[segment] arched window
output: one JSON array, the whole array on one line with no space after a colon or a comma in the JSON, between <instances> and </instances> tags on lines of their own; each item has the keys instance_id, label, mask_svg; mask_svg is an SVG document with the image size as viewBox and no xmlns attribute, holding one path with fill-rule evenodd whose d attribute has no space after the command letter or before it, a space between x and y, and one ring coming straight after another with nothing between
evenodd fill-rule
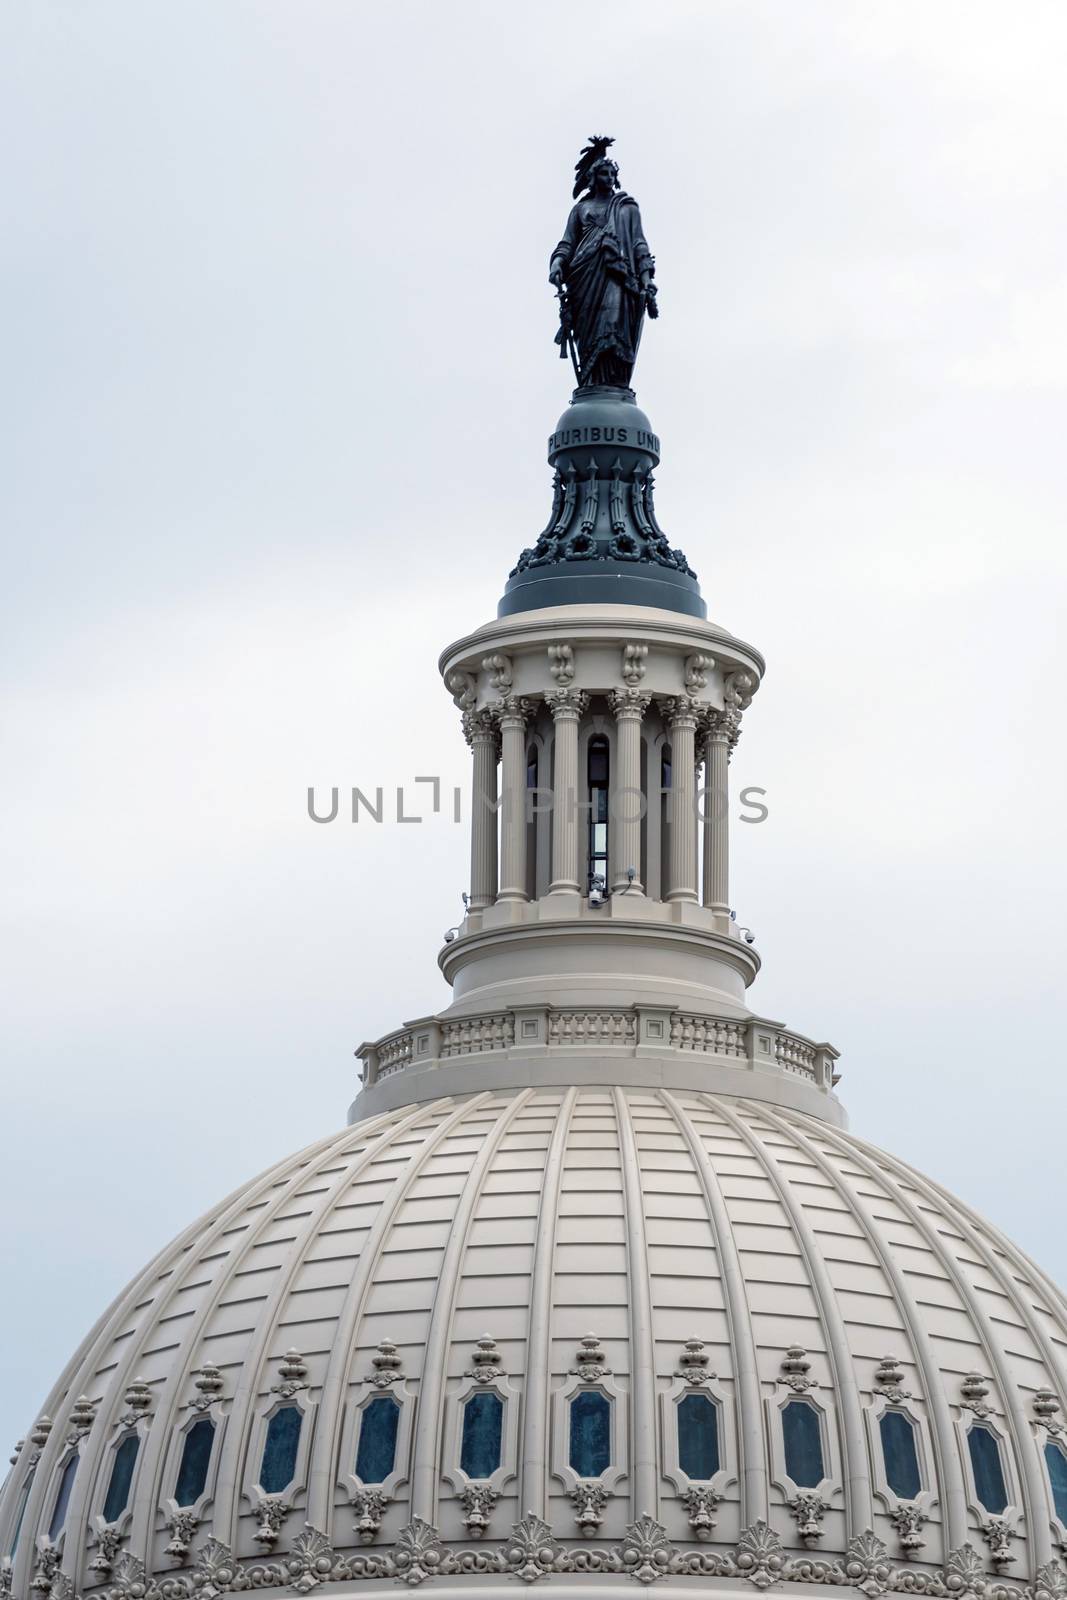
<instances>
[{"instance_id":1,"label":"arched window","mask_svg":"<svg viewBox=\"0 0 1067 1600\"><path fill-rule=\"evenodd\" d=\"M464 1404L461 1442L460 1465L463 1472L471 1479L488 1479L497 1471L501 1464L503 1414L504 1406L502 1398L492 1391L484 1390L472 1394Z\"/></svg>"},{"instance_id":2,"label":"arched window","mask_svg":"<svg viewBox=\"0 0 1067 1600\"><path fill-rule=\"evenodd\" d=\"M1008 1500L999 1441L991 1429L982 1423L974 1423L967 1434L968 1446L977 1499L987 1512L997 1516L1007 1508Z\"/></svg>"},{"instance_id":3,"label":"arched window","mask_svg":"<svg viewBox=\"0 0 1067 1600\"><path fill-rule=\"evenodd\" d=\"M384 1482L394 1470L400 1410L400 1404L391 1396L379 1396L369 1402L363 1410L360 1425L359 1441L354 1472L363 1484L376 1484Z\"/></svg>"},{"instance_id":4,"label":"arched window","mask_svg":"<svg viewBox=\"0 0 1067 1600\"><path fill-rule=\"evenodd\" d=\"M607 739L598 735L589 741L587 767L589 793L588 885L591 889L594 877L601 876L606 891L609 885L609 853L608 844L609 822L609 749Z\"/></svg>"},{"instance_id":5,"label":"arched window","mask_svg":"<svg viewBox=\"0 0 1067 1600\"><path fill-rule=\"evenodd\" d=\"M109 1524L116 1522L127 1508L140 1442L138 1434L129 1434L122 1441L115 1452L110 1479L103 1507L104 1521Z\"/></svg>"},{"instance_id":6,"label":"arched window","mask_svg":"<svg viewBox=\"0 0 1067 1600\"><path fill-rule=\"evenodd\" d=\"M792 1400L785 1405L781 1412L786 1472L797 1486L803 1488L816 1488L825 1476L820 1413L806 1400Z\"/></svg>"},{"instance_id":7,"label":"arched window","mask_svg":"<svg viewBox=\"0 0 1067 1600\"><path fill-rule=\"evenodd\" d=\"M683 1472L693 1480L710 1480L720 1468L718 1417L718 1407L706 1394L687 1394L677 1405L679 1466Z\"/></svg>"},{"instance_id":8,"label":"arched window","mask_svg":"<svg viewBox=\"0 0 1067 1600\"><path fill-rule=\"evenodd\" d=\"M54 1544L63 1530L72 1490L79 1463L79 1456L75 1452L65 1465L58 1489L48 1530L49 1541Z\"/></svg>"},{"instance_id":9,"label":"arched window","mask_svg":"<svg viewBox=\"0 0 1067 1600\"><path fill-rule=\"evenodd\" d=\"M291 1482L295 1474L302 1421L302 1415L298 1406L282 1406L270 1419L267 1428L259 1478L259 1486L265 1494L279 1493Z\"/></svg>"},{"instance_id":10,"label":"arched window","mask_svg":"<svg viewBox=\"0 0 1067 1600\"><path fill-rule=\"evenodd\" d=\"M35 1467L28 1473L19 1496L18 1504L8 1552L9 1557L13 1559L16 1554L23 1522L36 1471Z\"/></svg>"},{"instance_id":11,"label":"arched window","mask_svg":"<svg viewBox=\"0 0 1067 1600\"><path fill-rule=\"evenodd\" d=\"M922 1480L917 1448L915 1424L904 1412L891 1409L885 1411L879 1420L879 1428L887 1485L899 1499L912 1500L922 1491Z\"/></svg>"},{"instance_id":12,"label":"arched window","mask_svg":"<svg viewBox=\"0 0 1067 1600\"><path fill-rule=\"evenodd\" d=\"M215 1424L210 1418L199 1418L185 1434L175 1489L174 1499L180 1508L194 1505L206 1488L209 1466L214 1442Z\"/></svg>"},{"instance_id":13,"label":"arched window","mask_svg":"<svg viewBox=\"0 0 1067 1600\"><path fill-rule=\"evenodd\" d=\"M1055 1513L1060 1522L1067 1525L1067 1455L1062 1446L1050 1440L1045 1446L1044 1453L1053 1499Z\"/></svg>"},{"instance_id":14,"label":"arched window","mask_svg":"<svg viewBox=\"0 0 1067 1600\"><path fill-rule=\"evenodd\" d=\"M603 1474L610 1465L611 1457L610 1439L611 1403L603 1394L594 1390L578 1391L570 1402L569 1433L569 1464L579 1478L595 1478Z\"/></svg>"}]
</instances>

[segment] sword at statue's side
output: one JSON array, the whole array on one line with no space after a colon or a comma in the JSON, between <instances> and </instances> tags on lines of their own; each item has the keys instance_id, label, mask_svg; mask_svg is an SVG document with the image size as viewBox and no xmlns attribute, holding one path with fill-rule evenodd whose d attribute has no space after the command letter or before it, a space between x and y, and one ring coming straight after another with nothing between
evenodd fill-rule
<instances>
[{"instance_id":1,"label":"sword at statue's side","mask_svg":"<svg viewBox=\"0 0 1067 1600\"><path fill-rule=\"evenodd\" d=\"M557 289L557 297L559 301L559 310L560 326L555 339L560 348L560 359L565 359L569 352L574 372L576 383L580 385L581 380L579 366L576 354L568 302L565 289L560 285Z\"/></svg>"}]
</instances>

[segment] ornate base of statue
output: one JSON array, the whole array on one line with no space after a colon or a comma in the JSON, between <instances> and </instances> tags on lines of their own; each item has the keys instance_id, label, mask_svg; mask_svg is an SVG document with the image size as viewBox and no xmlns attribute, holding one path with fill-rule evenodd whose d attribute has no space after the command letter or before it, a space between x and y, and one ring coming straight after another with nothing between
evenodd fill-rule
<instances>
[{"instance_id":1,"label":"ornate base of statue","mask_svg":"<svg viewBox=\"0 0 1067 1600\"><path fill-rule=\"evenodd\" d=\"M660 442L631 388L591 385L577 389L548 441L548 461L555 471L552 515L536 544L522 552L498 607L499 616L566 604L649 604L653 585L661 608L700 618L707 616L696 579L681 550L672 547L657 522L653 492L653 471L660 459Z\"/></svg>"}]
</instances>

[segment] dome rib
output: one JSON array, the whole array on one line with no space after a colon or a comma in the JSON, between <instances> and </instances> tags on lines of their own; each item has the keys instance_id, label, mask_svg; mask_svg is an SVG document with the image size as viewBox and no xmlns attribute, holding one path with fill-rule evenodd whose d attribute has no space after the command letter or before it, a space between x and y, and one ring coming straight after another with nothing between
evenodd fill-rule
<instances>
[{"instance_id":1,"label":"dome rib","mask_svg":"<svg viewBox=\"0 0 1067 1600\"><path fill-rule=\"evenodd\" d=\"M833 1185L842 1199L862 1222L865 1235L892 1286L905 1322L925 1391L923 1396L930 1408L932 1425L930 1431L938 1486L943 1507L945 1549L959 1548L967 1541L968 1527L965 1486L958 1450L954 1448L955 1439L952 1418L944 1390L942 1373L909 1284L886 1244L864 1199L855 1189L848 1188L841 1174L816 1146L801 1126L787 1120L778 1113L766 1112L767 1118L796 1140ZM825 1132L820 1123L817 1131Z\"/></svg>"},{"instance_id":2,"label":"dome rib","mask_svg":"<svg viewBox=\"0 0 1067 1600\"><path fill-rule=\"evenodd\" d=\"M359 1156L354 1167L348 1159L317 1203L309 1206L308 1212L290 1247L287 1265L279 1269L258 1317L233 1398L231 1419L224 1438L215 1499L229 1509L229 1521L226 1542L236 1546L241 1510L243 1472L256 1418L258 1392L266 1364L271 1358L266 1352L280 1330L278 1314L305 1259L308 1244L340 1192L350 1184L355 1173L362 1171L392 1136L397 1125L392 1118L377 1138L372 1124L370 1139L353 1141ZM348 1155L352 1146L330 1154L334 1157Z\"/></svg>"},{"instance_id":3,"label":"dome rib","mask_svg":"<svg viewBox=\"0 0 1067 1600\"><path fill-rule=\"evenodd\" d=\"M552 1330L552 1293L562 1164L578 1090L573 1086L565 1092L547 1154L539 1206L530 1298L525 1395L525 1425L519 1484L519 1505L541 1519L546 1516L549 1466L548 1449L551 1376L550 1365Z\"/></svg>"},{"instance_id":4,"label":"dome rib","mask_svg":"<svg viewBox=\"0 0 1067 1600\"><path fill-rule=\"evenodd\" d=\"M861 1402L845 1326L839 1304L813 1229L776 1160L752 1128L723 1101L716 1102L715 1110L733 1127L762 1166L794 1228L828 1340L828 1354L837 1400L846 1518L847 1538L856 1537L872 1525L874 1510ZM700 1097L709 1104L710 1096Z\"/></svg>"},{"instance_id":5,"label":"dome rib","mask_svg":"<svg viewBox=\"0 0 1067 1600\"><path fill-rule=\"evenodd\" d=\"M83 1462L93 1461L93 1471L78 1471L67 1514L61 1571L75 1579L85 1558L89 1531L86 1514L104 1456L114 1414L128 1380L134 1376L132 1359L143 1347L144 1337L158 1329L161 1312L169 1306L205 1253L252 1201L278 1181L278 1166L233 1191L220 1205L205 1212L171 1244L160 1251L136 1281L116 1299L97 1338L82 1349L86 1351L64 1401L93 1389L110 1345L115 1343L117 1324L128 1307L140 1305L151 1285L157 1284L156 1293L149 1295L136 1330L141 1340L131 1339L104 1383L111 1405L99 1404L91 1430L81 1446ZM50 1436L51 1456L46 1451L33 1486L43 1502L49 1490L55 1464L64 1451L65 1420ZM335 1139L323 1139L294 1154L281 1165L297 1178L320 1152L333 1146ZM44 1504L32 1505L32 1496L26 1512L26 1525L33 1528L40 1520ZM20 1550L20 1561L33 1561L32 1549ZM158 1282L166 1263L171 1263L165 1282ZM229 1273L219 1273L225 1282Z\"/></svg>"},{"instance_id":6,"label":"dome rib","mask_svg":"<svg viewBox=\"0 0 1067 1600\"><path fill-rule=\"evenodd\" d=\"M972 1286L951 1256L937 1231L905 1192L900 1181L901 1172L906 1172L910 1182L915 1176L906 1166L897 1171L897 1164L878 1152L887 1165L880 1170L890 1179L893 1198L925 1239L963 1299L981 1337L983 1348L1001 1397L1018 1468L1023 1497L1024 1537L1032 1541L1034 1567L1049 1562L1052 1552L1045 1502L1046 1498L1038 1461L1027 1419L1018 1398L1018 1385L1005 1367L986 1312ZM852 1158L872 1176L876 1176L877 1170L859 1141L851 1140Z\"/></svg>"},{"instance_id":7,"label":"dome rib","mask_svg":"<svg viewBox=\"0 0 1067 1600\"><path fill-rule=\"evenodd\" d=\"M756 1343L737 1245L717 1173L697 1132L672 1093L662 1090L661 1095L692 1155L710 1213L723 1288L725 1314L734 1367L741 1495L741 1522L744 1527L769 1518L770 1506Z\"/></svg>"},{"instance_id":8,"label":"dome rib","mask_svg":"<svg viewBox=\"0 0 1067 1600\"><path fill-rule=\"evenodd\" d=\"M137 1495L130 1541L134 1547L151 1539L155 1529L154 1508L162 1503L163 1475L171 1434L177 1425L189 1373L194 1369L193 1360L203 1332L231 1281L230 1273L219 1272L208 1293L192 1315L155 1407L156 1426L150 1429L144 1445L145 1456L140 1469L142 1474L149 1473L152 1481L151 1498ZM249 1228L235 1257L244 1261L260 1241L264 1232L307 1181L313 1162L289 1174L289 1178ZM376 1139L373 1127L368 1132L366 1151L368 1157L390 1138L403 1121L384 1128ZM331 1145L329 1157L348 1152L335 1152ZM361 1141L353 1140L352 1149L358 1149Z\"/></svg>"},{"instance_id":9,"label":"dome rib","mask_svg":"<svg viewBox=\"0 0 1067 1600\"><path fill-rule=\"evenodd\" d=\"M465 1183L453 1220L452 1229L440 1270L427 1334L416 1418L411 1496L412 1515L434 1525L436 1521L439 1476L438 1471L443 1406L447 1381L447 1357L455 1309L455 1292L461 1263L467 1247L467 1235L474 1207L479 1197L492 1156L520 1112L535 1096L536 1090L532 1087L517 1094L501 1111L493 1128L487 1132Z\"/></svg>"},{"instance_id":10,"label":"dome rib","mask_svg":"<svg viewBox=\"0 0 1067 1600\"><path fill-rule=\"evenodd\" d=\"M335 1331L319 1404L321 1421L313 1440L308 1479L307 1521L331 1535L334 1510L334 1481L338 1474L338 1453L344 1420L345 1399L358 1349L357 1333L364 1317L368 1292L398 1211L421 1172L423 1164L469 1114L492 1098L486 1091L455 1108L432 1129L420 1149L397 1174L362 1245ZM426 1105L417 1108L423 1113L401 1124L394 1133L406 1132L425 1120ZM449 1102L439 1103L441 1110Z\"/></svg>"},{"instance_id":11,"label":"dome rib","mask_svg":"<svg viewBox=\"0 0 1067 1600\"><path fill-rule=\"evenodd\" d=\"M644 1515L659 1516L659 1470L657 1465L656 1394L656 1366L652 1330L652 1310L648 1268L649 1258L644 1207L642 1173L631 1107L617 1086L612 1092L619 1134L624 1182L624 1218L627 1243L627 1271L629 1295L631 1420L632 1444L631 1501L634 1519Z\"/></svg>"},{"instance_id":12,"label":"dome rib","mask_svg":"<svg viewBox=\"0 0 1067 1600\"><path fill-rule=\"evenodd\" d=\"M1034 1314L1034 1309L1020 1293L981 1230L962 1211L954 1197L941 1193L938 1187L920 1174L883 1154L883 1159L895 1169L898 1165L908 1173L909 1179L930 1199L939 1205L950 1204L954 1221L972 1246L982 1258L991 1274L1001 1283L1007 1296L1029 1331L1046 1364L1047 1374L1061 1394L1067 1393L1067 1371L1041 1323Z\"/></svg>"}]
</instances>

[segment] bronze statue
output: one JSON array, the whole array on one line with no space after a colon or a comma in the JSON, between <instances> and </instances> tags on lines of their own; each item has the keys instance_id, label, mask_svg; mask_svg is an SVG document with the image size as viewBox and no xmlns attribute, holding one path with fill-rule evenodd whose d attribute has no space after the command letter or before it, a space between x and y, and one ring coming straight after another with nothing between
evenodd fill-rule
<instances>
[{"instance_id":1,"label":"bronze statue","mask_svg":"<svg viewBox=\"0 0 1067 1600\"><path fill-rule=\"evenodd\" d=\"M619 188L617 164L605 154L615 140L605 136L592 136L575 166L574 204L563 237L552 254L549 277L560 297L560 329L556 337L563 360L570 353L580 388L603 384L628 388L636 358L645 311L654 319L658 314L653 257L646 242L637 201Z\"/></svg>"}]
</instances>

